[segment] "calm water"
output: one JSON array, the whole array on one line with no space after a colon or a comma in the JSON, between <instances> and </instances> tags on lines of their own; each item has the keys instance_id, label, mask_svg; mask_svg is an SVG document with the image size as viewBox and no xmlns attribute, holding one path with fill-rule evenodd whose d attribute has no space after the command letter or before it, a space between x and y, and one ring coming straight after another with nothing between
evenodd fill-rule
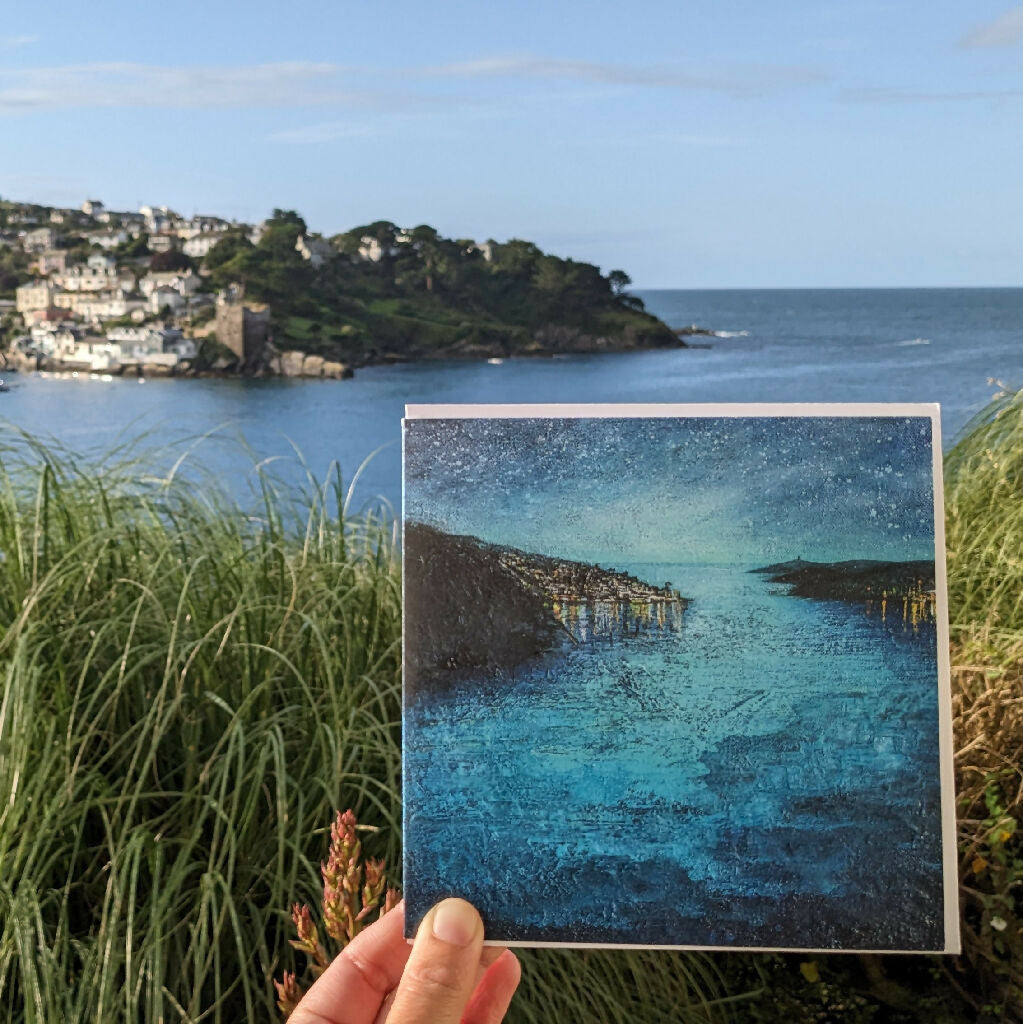
<instances>
[{"instance_id":1,"label":"calm water","mask_svg":"<svg viewBox=\"0 0 1023 1024\"><path fill-rule=\"evenodd\" d=\"M317 475L335 458L349 477L370 453L386 445L365 470L359 491L364 501L380 495L396 506L400 495L399 422L405 402L941 401L946 443L995 391L988 378L1023 385L1023 289L662 291L642 293L650 308L674 327L696 322L731 336L696 340L712 344L712 348L543 360L508 360L501 364L452 362L369 368L345 382L258 381L64 380L28 375L13 379L13 391L0 395L0 416L35 433L47 433L78 449L109 446L116 437L150 428L158 439L217 430L220 434L243 435L259 457L293 456L293 441ZM218 469L238 492L252 474L233 448L206 441L198 457Z\"/></svg>"},{"instance_id":2,"label":"calm water","mask_svg":"<svg viewBox=\"0 0 1023 1024\"><path fill-rule=\"evenodd\" d=\"M634 636L595 640L522 666L504 682L468 681L443 698L426 696L406 711L406 885L413 918L453 889L475 902L498 937L675 944L940 948L942 944L935 631L835 602L798 599L742 567L715 565L633 565L625 568L650 581L670 579L693 601L678 623Z\"/></svg>"}]
</instances>

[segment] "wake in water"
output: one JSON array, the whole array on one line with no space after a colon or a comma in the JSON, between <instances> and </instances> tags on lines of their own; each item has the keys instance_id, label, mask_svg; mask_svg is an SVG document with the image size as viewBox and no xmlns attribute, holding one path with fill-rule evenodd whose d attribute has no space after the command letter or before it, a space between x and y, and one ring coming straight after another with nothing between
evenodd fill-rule
<instances>
[{"instance_id":1,"label":"wake in water","mask_svg":"<svg viewBox=\"0 0 1023 1024\"><path fill-rule=\"evenodd\" d=\"M901 341L895 343L895 347L903 347L925 345L929 345L931 340L924 338L915 338Z\"/></svg>"}]
</instances>

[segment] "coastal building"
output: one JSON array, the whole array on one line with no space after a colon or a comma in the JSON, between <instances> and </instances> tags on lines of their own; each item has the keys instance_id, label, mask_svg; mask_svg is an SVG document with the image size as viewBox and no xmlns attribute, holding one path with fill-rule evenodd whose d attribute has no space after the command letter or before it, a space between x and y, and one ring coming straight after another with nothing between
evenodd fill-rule
<instances>
[{"instance_id":1,"label":"coastal building","mask_svg":"<svg viewBox=\"0 0 1023 1024\"><path fill-rule=\"evenodd\" d=\"M176 289L168 285L161 285L151 290L148 295L148 308L150 312L159 314L168 309L176 316L187 308L187 299Z\"/></svg>"},{"instance_id":2,"label":"coastal building","mask_svg":"<svg viewBox=\"0 0 1023 1024\"><path fill-rule=\"evenodd\" d=\"M176 238L170 234L164 233L156 233L149 236L148 243L150 250L155 253L169 252L176 247Z\"/></svg>"},{"instance_id":3,"label":"coastal building","mask_svg":"<svg viewBox=\"0 0 1023 1024\"><path fill-rule=\"evenodd\" d=\"M244 367L254 365L262 359L270 336L270 307L266 304L245 300L242 288L232 285L218 296L216 311L216 336L218 341L232 351Z\"/></svg>"},{"instance_id":4,"label":"coastal building","mask_svg":"<svg viewBox=\"0 0 1023 1024\"><path fill-rule=\"evenodd\" d=\"M53 281L66 291L77 292L94 292L107 291L119 288L130 288L134 286L134 278L129 272L119 273L113 260L102 254L91 257L86 265L75 265L54 276Z\"/></svg>"},{"instance_id":5,"label":"coastal building","mask_svg":"<svg viewBox=\"0 0 1023 1024\"><path fill-rule=\"evenodd\" d=\"M55 324L65 322L71 318L68 310L52 306L51 307L36 309L22 313L22 318L27 326L35 324Z\"/></svg>"},{"instance_id":6,"label":"coastal building","mask_svg":"<svg viewBox=\"0 0 1023 1024\"><path fill-rule=\"evenodd\" d=\"M358 257L365 261L378 262L386 256L395 256L398 251L396 247L389 245L385 246L375 237L367 235L361 237L359 246L357 250Z\"/></svg>"},{"instance_id":7,"label":"coastal building","mask_svg":"<svg viewBox=\"0 0 1023 1024\"><path fill-rule=\"evenodd\" d=\"M334 250L329 243L320 236L302 234L296 241L295 248L305 260L309 261L314 268L321 265L334 254Z\"/></svg>"},{"instance_id":8,"label":"coastal building","mask_svg":"<svg viewBox=\"0 0 1023 1024\"><path fill-rule=\"evenodd\" d=\"M192 295L199 291L201 283L199 277L191 269L183 271L179 270L169 271L151 271L139 280L139 289L146 298L154 291L160 288L170 288L183 297Z\"/></svg>"},{"instance_id":9,"label":"coastal building","mask_svg":"<svg viewBox=\"0 0 1023 1024\"><path fill-rule=\"evenodd\" d=\"M178 215L165 205L156 206L150 205L143 205L138 209L146 228L151 234L159 234L168 230Z\"/></svg>"},{"instance_id":10,"label":"coastal building","mask_svg":"<svg viewBox=\"0 0 1023 1024\"><path fill-rule=\"evenodd\" d=\"M38 254L32 265L37 273L44 275L54 272L62 272L66 269L67 261L67 250L49 250Z\"/></svg>"},{"instance_id":11,"label":"coastal building","mask_svg":"<svg viewBox=\"0 0 1023 1024\"><path fill-rule=\"evenodd\" d=\"M86 199L81 205L81 211L90 217L97 219L99 215L105 211L104 205L101 201L93 199Z\"/></svg>"},{"instance_id":12,"label":"coastal building","mask_svg":"<svg viewBox=\"0 0 1023 1024\"><path fill-rule=\"evenodd\" d=\"M55 305L54 299L60 290L55 284L44 280L38 280L24 284L15 290L16 311L23 314L35 311L49 309Z\"/></svg>"},{"instance_id":13,"label":"coastal building","mask_svg":"<svg viewBox=\"0 0 1023 1024\"><path fill-rule=\"evenodd\" d=\"M27 231L22 238L22 246L26 252L41 252L54 249L60 237L59 233L52 227L40 227Z\"/></svg>"},{"instance_id":14,"label":"coastal building","mask_svg":"<svg viewBox=\"0 0 1023 1024\"><path fill-rule=\"evenodd\" d=\"M105 249L111 249L123 244L128 240L129 236L126 230L121 229L99 232L92 233L87 236L89 242L94 245L98 245Z\"/></svg>"},{"instance_id":15,"label":"coastal building","mask_svg":"<svg viewBox=\"0 0 1023 1024\"><path fill-rule=\"evenodd\" d=\"M188 238L182 245L182 250L185 254L194 259L203 259L223 237L222 233L215 233L211 232Z\"/></svg>"}]
</instances>

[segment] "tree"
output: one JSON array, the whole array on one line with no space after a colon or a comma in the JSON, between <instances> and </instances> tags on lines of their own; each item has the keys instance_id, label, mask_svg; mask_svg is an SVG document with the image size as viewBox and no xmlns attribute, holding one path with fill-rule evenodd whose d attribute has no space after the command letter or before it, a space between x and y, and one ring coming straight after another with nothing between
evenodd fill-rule
<instances>
[{"instance_id":1,"label":"tree","mask_svg":"<svg viewBox=\"0 0 1023 1024\"><path fill-rule=\"evenodd\" d=\"M612 293L616 297L621 297L626 290L632 283L632 281L628 274L618 268L609 272L607 279Z\"/></svg>"},{"instance_id":2,"label":"tree","mask_svg":"<svg viewBox=\"0 0 1023 1024\"><path fill-rule=\"evenodd\" d=\"M171 249L167 251L154 254L150 261L150 270L155 272L164 271L184 271L194 269L194 263L190 257L178 250Z\"/></svg>"}]
</instances>

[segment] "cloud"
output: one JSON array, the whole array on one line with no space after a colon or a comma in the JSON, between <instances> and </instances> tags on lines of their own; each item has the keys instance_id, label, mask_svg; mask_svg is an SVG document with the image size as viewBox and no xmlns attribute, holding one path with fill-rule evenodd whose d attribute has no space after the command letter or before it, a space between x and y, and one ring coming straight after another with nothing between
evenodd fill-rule
<instances>
[{"instance_id":1,"label":"cloud","mask_svg":"<svg viewBox=\"0 0 1023 1024\"><path fill-rule=\"evenodd\" d=\"M727 93L733 95L751 95L767 90L827 82L828 76L817 69L797 66L750 65L723 69L715 74L660 67L649 67L527 55L487 57L423 69L423 74L436 77L490 78L507 77L537 79L560 79L618 85L641 86Z\"/></svg>"},{"instance_id":2,"label":"cloud","mask_svg":"<svg viewBox=\"0 0 1023 1024\"><path fill-rule=\"evenodd\" d=\"M493 56L435 67L406 67L387 70L359 68L326 62L292 61L240 66L152 66L135 62L90 63L38 68L0 69L0 114L68 108L139 108L184 109L348 107L364 111L407 112L429 108L479 105L474 96L427 95L422 92L424 82L448 79L512 78L538 80L562 80L603 85L701 90L744 96L826 81L826 75L811 68L755 65L726 68L711 73L534 56ZM348 130L331 122L287 133L281 141L318 141ZM363 84L370 77L391 83L391 89L366 88Z\"/></svg>"},{"instance_id":3,"label":"cloud","mask_svg":"<svg viewBox=\"0 0 1023 1024\"><path fill-rule=\"evenodd\" d=\"M208 108L279 107L353 103L377 103L378 95L340 87L339 78L343 68L334 64L297 61L245 66L197 66L165 67L130 63L102 63L0 71L0 113L74 107Z\"/></svg>"},{"instance_id":4,"label":"cloud","mask_svg":"<svg viewBox=\"0 0 1023 1024\"><path fill-rule=\"evenodd\" d=\"M0 35L0 49L14 49L34 43L38 41L38 37L33 35Z\"/></svg>"},{"instance_id":5,"label":"cloud","mask_svg":"<svg viewBox=\"0 0 1023 1024\"><path fill-rule=\"evenodd\" d=\"M898 88L878 87L847 88L839 92L838 97L843 102L889 104L997 101L1017 99L1023 96L1023 89L1006 89L963 91L917 91Z\"/></svg>"},{"instance_id":6,"label":"cloud","mask_svg":"<svg viewBox=\"0 0 1023 1024\"><path fill-rule=\"evenodd\" d=\"M1023 40L1023 6L1017 6L1007 11L997 18L978 26L965 35L960 41L959 45L964 48L984 48L1012 46Z\"/></svg>"}]
</instances>

